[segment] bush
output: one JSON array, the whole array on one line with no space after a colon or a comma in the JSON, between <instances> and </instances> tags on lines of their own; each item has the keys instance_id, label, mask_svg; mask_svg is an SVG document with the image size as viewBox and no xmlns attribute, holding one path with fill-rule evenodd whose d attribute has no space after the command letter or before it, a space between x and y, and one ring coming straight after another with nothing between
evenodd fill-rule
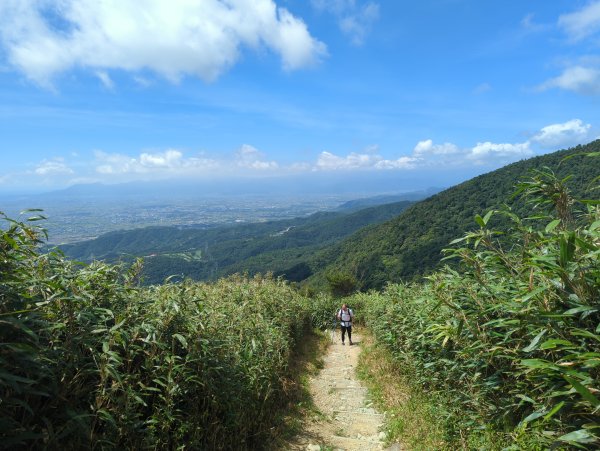
<instances>
[{"instance_id":1,"label":"bush","mask_svg":"<svg viewBox=\"0 0 600 451\"><path fill-rule=\"evenodd\" d=\"M36 249L43 237L43 231L26 222L17 222L2 216L8 225L0 232L0 322L0 443L7 448L77 448L170 449L187 447L193 449L238 449L264 447L286 401L286 379L294 345L312 325L308 302L282 281L260 277L248 278L235 276L210 285L188 282L143 288L137 285L140 263L128 268L97 263L81 267L57 254L39 254Z\"/></svg>"},{"instance_id":2,"label":"bush","mask_svg":"<svg viewBox=\"0 0 600 451\"><path fill-rule=\"evenodd\" d=\"M461 262L461 272L448 268L431 276L425 285L391 285L383 294L357 295L366 304L367 320L378 340L384 343L410 378L423 389L435 392L447 400L445 422L448 437L469 448L478 448L541 449L560 447L597 448L600 438L600 352L600 210L597 202L574 203L568 196L564 180L557 180L549 171L538 171L532 180L520 185L520 191L546 210L541 215L525 220L509 211L490 212L483 217L476 216L480 229L453 243L460 246L447 251ZM507 236L487 227L492 214L505 214L514 224Z\"/></svg>"}]
</instances>

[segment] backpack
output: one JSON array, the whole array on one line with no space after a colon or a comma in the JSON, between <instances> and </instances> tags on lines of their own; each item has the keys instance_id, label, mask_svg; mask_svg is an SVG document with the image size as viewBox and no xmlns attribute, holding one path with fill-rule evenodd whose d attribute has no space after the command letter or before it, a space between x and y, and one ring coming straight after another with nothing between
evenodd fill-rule
<instances>
[{"instance_id":1,"label":"backpack","mask_svg":"<svg viewBox=\"0 0 600 451\"><path fill-rule=\"evenodd\" d=\"M340 323L342 324L346 323L346 327L349 325L351 325L353 318L353 313L350 307L348 307L348 314L350 317L351 318L347 321L344 321L342 318L342 310L341 308L338 310L337 315L339 315L340 319Z\"/></svg>"}]
</instances>

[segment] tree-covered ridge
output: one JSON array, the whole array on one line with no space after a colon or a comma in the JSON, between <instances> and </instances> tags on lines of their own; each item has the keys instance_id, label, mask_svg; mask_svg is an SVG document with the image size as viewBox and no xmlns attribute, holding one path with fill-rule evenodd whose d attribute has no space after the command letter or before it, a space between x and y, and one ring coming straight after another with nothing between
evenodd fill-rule
<instances>
[{"instance_id":1,"label":"tree-covered ridge","mask_svg":"<svg viewBox=\"0 0 600 451\"><path fill-rule=\"evenodd\" d=\"M584 198L591 195L589 191L591 181L599 174L600 160L576 156L564 161L567 156L600 150L600 141L514 163L492 172L477 177L415 204L390 221L360 231L345 240L326 249L319 253L307 263L315 274L311 280L314 285L324 284L326 274L333 272L346 273L356 278L361 289L382 288L387 283L413 279L438 267L442 250L453 239L473 229L473 217L482 211L500 207L503 203L513 204L512 196L516 183L528 175L531 170L547 167L553 170L559 178L571 175L569 186L574 196ZM526 217L531 207L518 203L514 207L516 213ZM504 226L509 226L505 219L494 218L493 221L500 220Z\"/></svg>"},{"instance_id":2,"label":"tree-covered ridge","mask_svg":"<svg viewBox=\"0 0 600 451\"><path fill-rule=\"evenodd\" d=\"M425 284L389 285L383 293L360 294L347 301L360 307L379 342L387 348L401 370L414 384L438 401L436 408L450 440L465 449L599 449L600 432L600 201L575 200L569 196L566 179L558 179L549 170L535 172L533 179L523 182L519 189L529 202L516 201L514 210L491 211L476 217L475 229L455 241L446 254L459 262L457 269L446 268L429 276ZM521 217L514 213L520 203L534 211L534 218ZM492 226L494 217L506 218L512 225L507 231Z\"/></svg>"},{"instance_id":3,"label":"tree-covered ridge","mask_svg":"<svg viewBox=\"0 0 600 451\"><path fill-rule=\"evenodd\" d=\"M396 216L410 205L410 200L352 211L316 213L307 217L253 224L244 224L224 226L207 229L183 229L175 227L153 227L105 234L96 239L61 247L66 255L72 258L85 261L97 259L111 261L136 257L145 257L143 276L147 283L160 283L173 274L200 280L214 280L219 277L238 272L263 273L271 271L284 276L291 280L301 280L311 275L302 273L302 265L313 253L348 236L366 225L382 222Z\"/></svg>"}]
</instances>

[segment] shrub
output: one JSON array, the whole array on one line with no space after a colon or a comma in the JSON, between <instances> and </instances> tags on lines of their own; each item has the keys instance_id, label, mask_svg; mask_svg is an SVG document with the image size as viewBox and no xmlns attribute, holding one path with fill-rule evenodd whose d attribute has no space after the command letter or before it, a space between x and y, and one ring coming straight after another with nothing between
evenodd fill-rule
<instances>
[{"instance_id":1,"label":"shrub","mask_svg":"<svg viewBox=\"0 0 600 451\"><path fill-rule=\"evenodd\" d=\"M600 210L596 201L575 202L569 199L564 180L557 180L550 171L538 171L532 180L520 185L520 191L546 210L537 216L523 220L509 211L490 212L475 218L481 229L453 242L458 246L446 252L461 262L460 271L448 268L431 276L425 285L390 285L383 294L357 295L367 306L367 320L379 341L384 343L414 382L426 390L436 392L447 400L445 424L448 436L470 448L494 446L533 449L563 447L596 448L600 437L600 352ZM514 223L511 233L504 235L487 227L493 214L504 214Z\"/></svg>"},{"instance_id":2,"label":"shrub","mask_svg":"<svg viewBox=\"0 0 600 451\"><path fill-rule=\"evenodd\" d=\"M209 285L189 282L144 288L137 286L140 263L128 268L98 263L83 267L65 259L59 254L39 254L36 249L43 238L43 231L31 223L14 221L3 216L7 227L0 232L0 440L5 448L62 448L239 449L263 447L287 400L286 379L294 345L312 325L308 302L282 281L259 277L251 278L236 276Z\"/></svg>"}]
</instances>

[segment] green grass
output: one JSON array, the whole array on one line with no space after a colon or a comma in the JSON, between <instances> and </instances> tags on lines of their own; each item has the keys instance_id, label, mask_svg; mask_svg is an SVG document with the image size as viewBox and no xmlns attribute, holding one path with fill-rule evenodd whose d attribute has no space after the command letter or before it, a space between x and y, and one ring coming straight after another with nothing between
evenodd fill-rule
<instances>
[{"instance_id":1,"label":"green grass","mask_svg":"<svg viewBox=\"0 0 600 451\"><path fill-rule=\"evenodd\" d=\"M438 402L418 388L411 385L409 375L402 372L402 368L394 362L389 352L383 347L376 344L367 329L363 329L362 351L360 355L357 370L358 377L368 386L369 395L379 410L387 412L385 431L388 444L397 442L401 443L411 450L428 450L451 449L451 445L445 441L443 428L440 424L439 417L444 413L440 411Z\"/></svg>"}]
</instances>

